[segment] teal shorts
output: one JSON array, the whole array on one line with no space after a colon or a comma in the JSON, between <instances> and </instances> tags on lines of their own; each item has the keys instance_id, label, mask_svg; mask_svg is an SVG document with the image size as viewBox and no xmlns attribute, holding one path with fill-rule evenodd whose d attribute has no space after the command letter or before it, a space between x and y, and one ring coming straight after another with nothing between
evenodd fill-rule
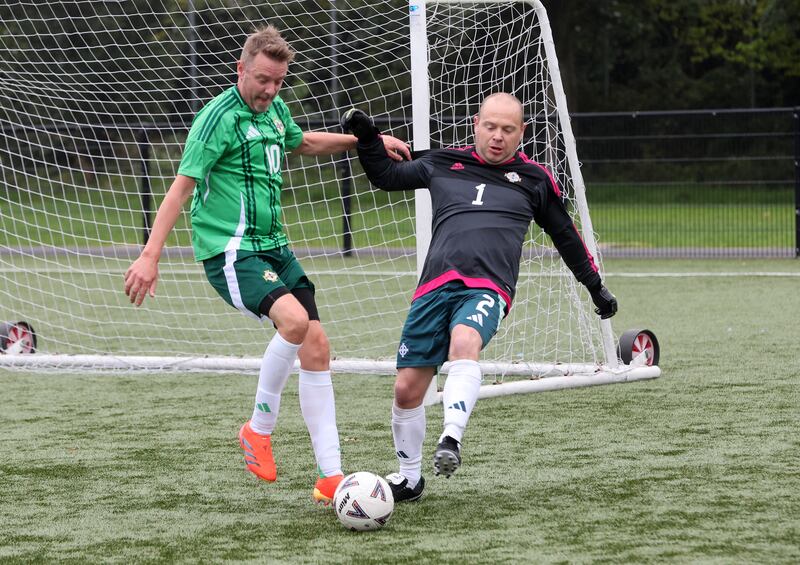
<instances>
[{"instance_id":1,"label":"teal shorts","mask_svg":"<svg viewBox=\"0 0 800 565\"><path fill-rule=\"evenodd\" d=\"M235 250L227 251L203 261L206 276L211 284L224 300L247 315L262 320L267 318L260 313L259 307L266 296L274 291L283 288L289 291L300 288L307 288L314 292L314 286L308 278L299 262L288 247L284 246L273 250L261 252Z\"/></svg>"},{"instance_id":2,"label":"teal shorts","mask_svg":"<svg viewBox=\"0 0 800 565\"><path fill-rule=\"evenodd\" d=\"M438 367L448 360L450 341L450 334L454 326L461 324L477 329L482 339L482 349L487 345L498 330L505 308L505 302L495 291L481 288L470 288L455 280L418 298L412 304L403 328L397 355L397 367Z\"/></svg>"}]
</instances>

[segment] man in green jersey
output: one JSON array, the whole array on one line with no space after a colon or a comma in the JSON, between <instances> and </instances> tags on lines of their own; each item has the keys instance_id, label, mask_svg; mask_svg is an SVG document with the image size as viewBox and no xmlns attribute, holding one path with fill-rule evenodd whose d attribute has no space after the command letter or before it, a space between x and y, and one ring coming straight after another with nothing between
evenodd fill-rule
<instances>
[{"instance_id":1,"label":"man in green jersey","mask_svg":"<svg viewBox=\"0 0 800 565\"><path fill-rule=\"evenodd\" d=\"M314 298L314 287L291 251L281 222L280 193L282 185L282 166L287 152L309 155L328 155L354 149L357 139L350 135L322 132L303 132L294 122L285 103L277 96L295 53L274 27L266 26L248 37L237 65L238 83L211 100L197 113L190 130L178 172L157 213L147 245L125 274L125 292L138 307L148 294L155 297L158 274L158 263L166 238L174 226L186 201L191 197L192 240L196 261L202 261L209 282L228 303L254 319L271 320L277 330L267 347L261 366L252 418L242 426L239 435L247 469L263 480L276 481L277 473L271 446L271 436L279 410L282 392L297 357L300 361L299 389L301 410L311 437L319 474L313 493L314 500L328 505L342 476L330 364L329 341L321 325ZM411 159L407 144L390 136L382 137L388 153L397 160Z\"/></svg>"}]
</instances>

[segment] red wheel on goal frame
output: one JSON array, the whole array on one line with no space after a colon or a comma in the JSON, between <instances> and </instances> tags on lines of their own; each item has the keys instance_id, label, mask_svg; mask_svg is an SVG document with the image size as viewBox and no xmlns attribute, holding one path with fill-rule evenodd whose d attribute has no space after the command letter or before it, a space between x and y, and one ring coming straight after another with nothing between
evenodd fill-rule
<instances>
[{"instance_id":1,"label":"red wheel on goal frame","mask_svg":"<svg viewBox=\"0 0 800 565\"><path fill-rule=\"evenodd\" d=\"M660 354L660 349L658 341L655 335L652 331L645 329L633 329L625 332L621 335L618 342L617 351L618 356L624 365L628 365L639 355L643 352L646 354L645 365L649 366L658 365Z\"/></svg>"},{"instance_id":2,"label":"red wheel on goal frame","mask_svg":"<svg viewBox=\"0 0 800 565\"><path fill-rule=\"evenodd\" d=\"M35 332L31 325L24 321L14 322L5 322L0 325L0 353L17 354L30 354L35 353L37 344L37 337Z\"/></svg>"}]
</instances>

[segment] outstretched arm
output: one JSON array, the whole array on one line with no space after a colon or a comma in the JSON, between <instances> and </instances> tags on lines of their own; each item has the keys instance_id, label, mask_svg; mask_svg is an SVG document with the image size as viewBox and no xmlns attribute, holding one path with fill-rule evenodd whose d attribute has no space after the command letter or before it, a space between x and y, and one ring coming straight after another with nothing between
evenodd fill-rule
<instances>
[{"instance_id":1,"label":"outstretched arm","mask_svg":"<svg viewBox=\"0 0 800 565\"><path fill-rule=\"evenodd\" d=\"M554 190L546 188L545 202L536 217L536 221L550 237L563 260L573 273L579 282L586 286L596 307L595 312L603 319L612 317L617 311L617 301L615 297L604 285L593 258L578 232L563 203Z\"/></svg>"},{"instance_id":2,"label":"outstretched arm","mask_svg":"<svg viewBox=\"0 0 800 565\"><path fill-rule=\"evenodd\" d=\"M356 147L357 138L352 135L323 132L304 132L302 143L292 152L305 155L328 155L348 151ZM382 136L383 145L387 152L388 156L396 161L410 160L411 156L408 146L400 140L391 136Z\"/></svg>"},{"instance_id":3,"label":"outstretched arm","mask_svg":"<svg viewBox=\"0 0 800 565\"><path fill-rule=\"evenodd\" d=\"M377 187L387 191L398 190L405 190L428 187L431 170L431 165L424 159L407 162L395 162L388 158L384 140L386 136L382 136L370 117L362 111L357 109L351 109L342 115L340 122L344 131L352 131L358 140L357 148L360 162L371 183Z\"/></svg>"},{"instance_id":4,"label":"outstretched arm","mask_svg":"<svg viewBox=\"0 0 800 565\"><path fill-rule=\"evenodd\" d=\"M181 212L182 207L192 194L196 183L194 179L181 175L177 175L158 210L148 241L137 260L129 267L125 274L124 292L136 306L141 305L147 294L154 298L158 277L158 264L163 247Z\"/></svg>"}]
</instances>

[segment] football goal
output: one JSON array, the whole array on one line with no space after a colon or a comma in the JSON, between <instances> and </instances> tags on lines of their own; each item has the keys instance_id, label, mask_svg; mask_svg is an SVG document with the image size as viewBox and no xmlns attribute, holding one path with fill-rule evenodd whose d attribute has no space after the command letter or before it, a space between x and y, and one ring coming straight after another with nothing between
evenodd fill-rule
<instances>
[{"instance_id":1,"label":"football goal","mask_svg":"<svg viewBox=\"0 0 800 565\"><path fill-rule=\"evenodd\" d=\"M48 3L9 2L0 7L0 119L0 321L13 328L18 320L35 332L35 347L10 344L0 359L0 369L255 371L273 329L243 316L217 297L191 253L188 208L171 235L161 262L157 294L136 309L123 293L123 274L140 251L156 209L174 177L192 117L205 102L236 82L235 66L245 37L257 26L270 22L280 29L297 53L281 94L302 129L339 132L339 114L353 106L367 110L381 129L409 142L416 151L471 142L471 120L484 96L497 91L511 92L523 102L528 126L521 150L553 172L587 246L601 266L547 15L540 2L353 0L267 2L254 0L168 2L70 0ZM284 166L283 221L295 253L315 283L321 318L330 336L336 371L392 373L399 336L430 236L430 205L426 190L387 194L370 186L353 153L320 158L290 156ZM575 281L541 230L532 224L524 250L516 303L483 356L487 383L482 396L658 377L660 370L646 353L621 364L611 323L597 319L587 291Z\"/></svg>"}]
</instances>

